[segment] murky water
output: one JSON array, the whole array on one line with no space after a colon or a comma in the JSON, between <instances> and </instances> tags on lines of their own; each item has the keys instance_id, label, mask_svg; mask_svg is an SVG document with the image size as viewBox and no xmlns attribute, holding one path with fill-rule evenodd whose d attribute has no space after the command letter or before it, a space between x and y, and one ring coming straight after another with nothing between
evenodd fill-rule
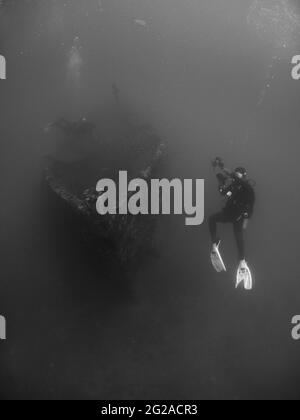
<instances>
[{"instance_id":1,"label":"murky water","mask_svg":"<svg viewBox=\"0 0 300 420\"><path fill-rule=\"evenodd\" d=\"M8 340L0 344L1 394L3 398L171 399L232 398L299 398L299 344L291 340L291 317L300 312L300 289L298 272L299 200L297 181L300 175L298 159L300 129L298 111L300 85L291 79L291 60L300 44L292 42L284 47L271 44L269 30L266 37L249 20L250 0L104 0L38 1L14 2L1 19L0 51L8 61L8 80L1 82L0 110L1 168L0 244L1 248L0 312L8 319ZM220 154L230 166L244 165L257 183L257 206L247 237L248 259L255 273L256 287L251 294L233 290L237 261L232 232L227 226L221 230L228 273L219 277L211 268L209 258L209 237L207 227L186 228L181 218L169 218L162 229L163 247L160 258L146 260L135 275L126 275L121 271L104 269L102 262L87 254L70 219L60 219L57 207L41 188L43 159L45 148L43 127L60 116L75 118L84 115L94 119L112 99L111 87L114 83L120 90L121 98L153 125L169 143L169 177L206 178L206 217L220 206L210 165L211 158ZM275 54L280 58L269 72Z\"/></svg>"}]
</instances>

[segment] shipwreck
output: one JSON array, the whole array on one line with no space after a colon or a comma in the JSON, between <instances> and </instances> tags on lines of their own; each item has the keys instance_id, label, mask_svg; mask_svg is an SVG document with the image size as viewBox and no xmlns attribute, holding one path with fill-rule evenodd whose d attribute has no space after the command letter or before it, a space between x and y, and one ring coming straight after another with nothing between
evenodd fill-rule
<instances>
[{"instance_id":1,"label":"shipwreck","mask_svg":"<svg viewBox=\"0 0 300 420\"><path fill-rule=\"evenodd\" d=\"M160 220L160 215L125 215L115 214L99 215L96 206L99 194L96 190L98 180L102 178L111 178L118 184L118 175L120 170L126 170L131 178L142 178L150 183L152 177L161 177L166 165L167 145L155 132L149 125L142 124L138 118L119 108L103 112L101 117L97 119L97 125L88 131L82 129L79 123L73 123L73 128L78 127L75 131L61 130L61 124L51 124L51 130L47 129L53 149L45 158L45 179L47 188L76 215L82 226L81 230L84 241L98 253L105 257L117 262L123 266L131 266L146 256L157 252L157 240L156 235Z\"/></svg>"}]
</instances>

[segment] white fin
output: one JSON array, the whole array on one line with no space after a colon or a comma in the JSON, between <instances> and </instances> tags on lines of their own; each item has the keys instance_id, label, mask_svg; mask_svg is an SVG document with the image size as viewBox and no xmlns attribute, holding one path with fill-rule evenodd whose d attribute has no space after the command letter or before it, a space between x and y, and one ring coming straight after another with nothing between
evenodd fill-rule
<instances>
[{"instance_id":1,"label":"white fin","mask_svg":"<svg viewBox=\"0 0 300 420\"><path fill-rule=\"evenodd\" d=\"M217 245L213 245L213 249L211 253L211 261L214 268L218 273L221 273L222 271L226 272L227 270L221 255L219 249L221 242Z\"/></svg>"},{"instance_id":2,"label":"white fin","mask_svg":"<svg viewBox=\"0 0 300 420\"><path fill-rule=\"evenodd\" d=\"M246 262L247 261L242 261L239 266L238 268L236 280L236 288L238 288L241 283L243 283L244 289L250 292L253 288L253 281L251 272Z\"/></svg>"}]
</instances>

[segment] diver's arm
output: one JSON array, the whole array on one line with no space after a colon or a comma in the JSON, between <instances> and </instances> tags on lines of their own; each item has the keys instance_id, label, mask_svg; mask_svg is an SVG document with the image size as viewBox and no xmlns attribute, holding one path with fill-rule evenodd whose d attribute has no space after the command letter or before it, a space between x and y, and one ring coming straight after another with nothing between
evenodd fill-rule
<instances>
[{"instance_id":1,"label":"diver's arm","mask_svg":"<svg viewBox=\"0 0 300 420\"><path fill-rule=\"evenodd\" d=\"M225 184L232 176L232 171L224 167L220 168L214 168L215 173L217 178L219 182Z\"/></svg>"},{"instance_id":2,"label":"diver's arm","mask_svg":"<svg viewBox=\"0 0 300 420\"><path fill-rule=\"evenodd\" d=\"M223 173L220 173L216 174L216 176L218 181L218 185L220 194L224 195L223 192L224 194L225 185L226 187L227 178Z\"/></svg>"},{"instance_id":3,"label":"diver's arm","mask_svg":"<svg viewBox=\"0 0 300 420\"><path fill-rule=\"evenodd\" d=\"M220 186L219 189L220 194L227 198L227 199L231 199L233 197L234 193L234 188L233 190L232 185L222 185L224 186Z\"/></svg>"},{"instance_id":4,"label":"diver's arm","mask_svg":"<svg viewBox=\"0 0 300 420\"><path fill-rule=\"evenodd\" d=\"M231 170L227 168L223 168L223 172L226 176L230 178L231 176L232 178L232 171Z\"/></svg>"},{"instance_id":5,"label":"diver's arm","mask_svg":"<svg viewBox=\"0 0 300 420\"><path fill-rule=\"evenodd\" d=\"M222 159L218 157L216 159L212 161L212 165L218 181L220 194L229 198L232 197L233 192L231 190L232 171L226 168L224 163Z\"/></svg>"},{"instance_id":6,"label":"diver's arm","mask_svg":"<svg viewBox=\"0 0 300 420\"><path fill-rule=\"evenodd\" d=\"M227 177L231 177L232 173L232 172L230 169L226 168L224 163L222 159L220 158L216 158L212 163L213 169L216 174L221 174Z\"/></svg>"},{"instance_id":7,"label":"diver's arm","mask_svg":"<svg viewBox=\"0 0 300 420\"><path fill-rule=\"evenodd\" d=\"M219 191L222 196L227 196L225 197L230 198L232 197L234 193L234 189L232 181L231 173L227 172L221 172L223 173L219 173L216 175L218 180L219 186Z\"/></svg>"}]
</instances>

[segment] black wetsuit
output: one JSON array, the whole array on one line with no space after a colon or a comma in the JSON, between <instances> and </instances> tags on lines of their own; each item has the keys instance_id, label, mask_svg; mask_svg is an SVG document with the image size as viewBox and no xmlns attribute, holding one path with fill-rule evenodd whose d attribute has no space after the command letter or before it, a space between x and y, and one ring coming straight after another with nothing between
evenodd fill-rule
<instances>
[{"instance_id":1,"label":"black wetsuit","mask_svg":"<svg viewBox=\"0 0 300 420\"><path fill-rule=\"evenodd\" d=\"M220 193L227 198L226 204L222 211L210 217L209 224L210 231L213 243L218 243L217 232L217 223L232 223L234 228L234 232L237 244L240 261L246 259L243 230L244 220L252 217L255 203L255 193L253 188L247 180L237 178L233 177L231 182L227 185L226 184L229 178L221 174L218 175Z\"/></svg>"}]
</instances>

